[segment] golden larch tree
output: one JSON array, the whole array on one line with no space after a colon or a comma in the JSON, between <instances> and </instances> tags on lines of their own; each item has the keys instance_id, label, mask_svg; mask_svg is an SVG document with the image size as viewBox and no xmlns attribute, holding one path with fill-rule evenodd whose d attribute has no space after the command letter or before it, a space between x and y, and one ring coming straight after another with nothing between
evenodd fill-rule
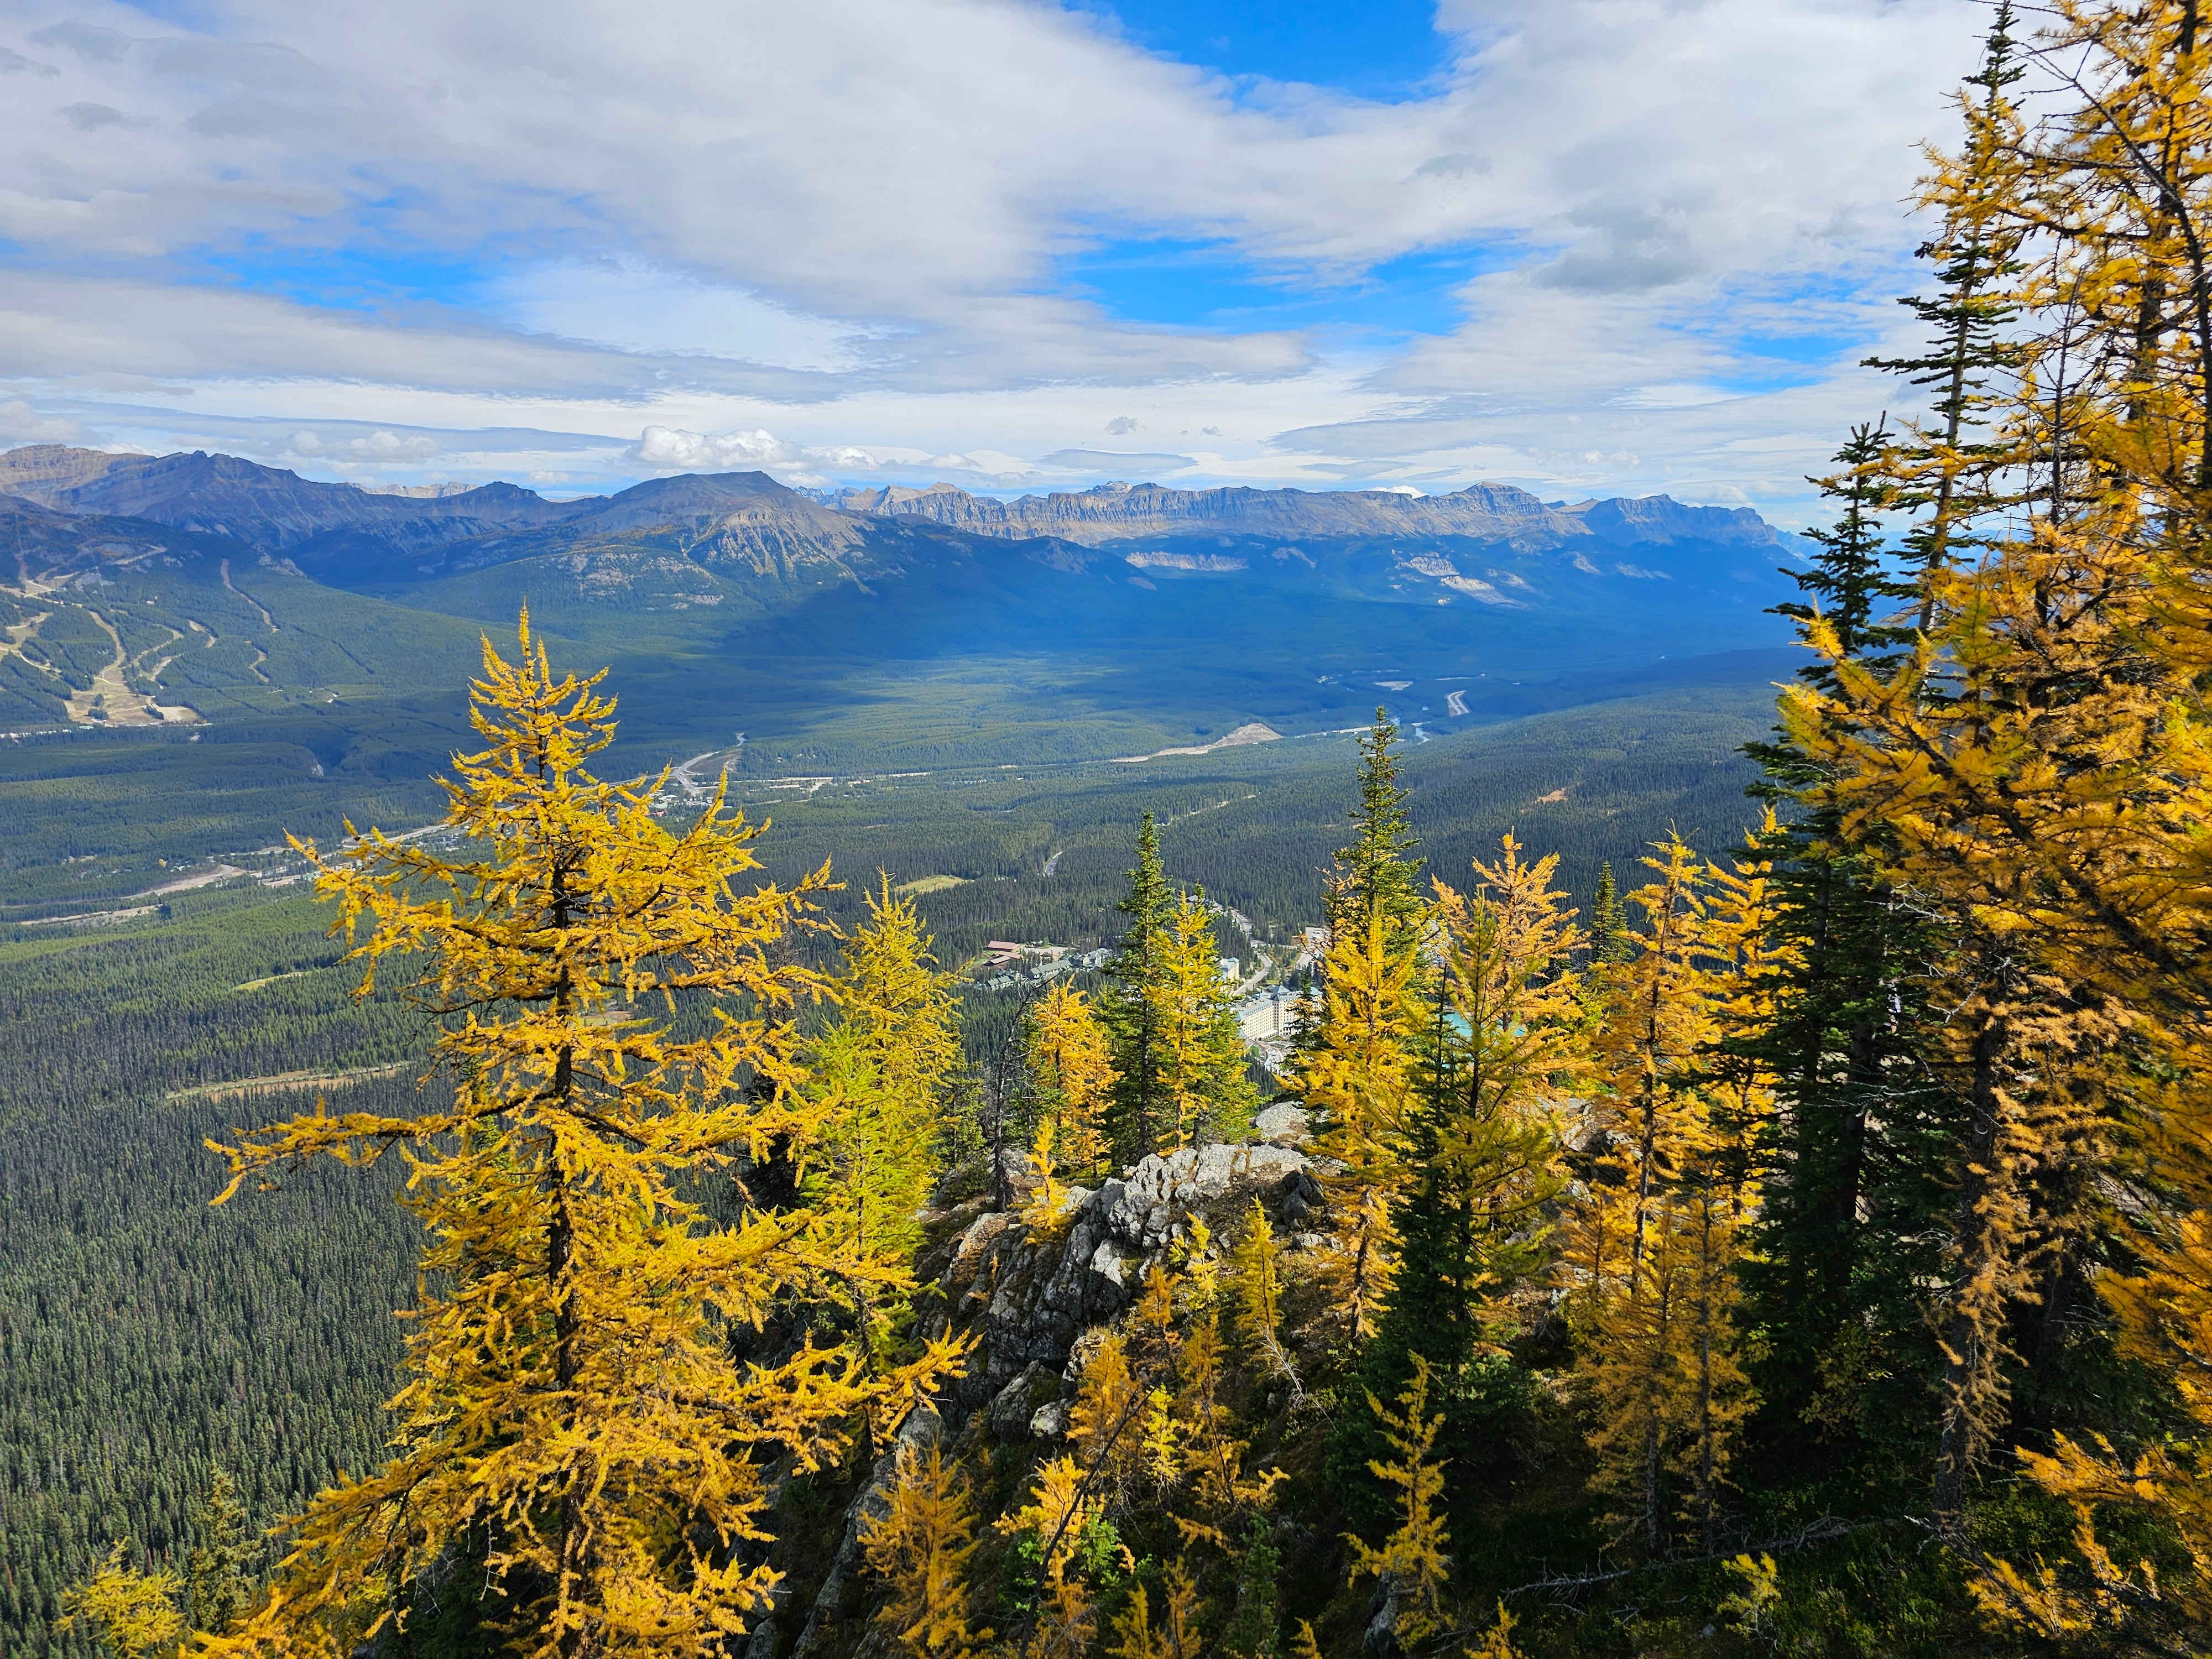
<instances>
[{"instance_id":1,"label":"golden larch tree","mask_svg":"<svg viewBox=\"0 0 2212 1659\"><path fill-rule=\"evenodd\" d=\"M1128 1606L1113 1626L1118 1644L1107 1650L1113 1659L1201 1659L1206 1650L1198 1628L1199 1597L1193 1580L1180 1561L1170 1564L1166 1572L1164 1604L1158 1624L1152 1618L1149 1588L1139 1583L1131 1591Z\"/></svg>"},{"instance_id":2,"label":"golden larch tree","mask_svg":"<svg viewBox=\"0 0 2212 1659\"><path fill-rule=\"evenodd\" d=\"M957 1463L946 1463L941 1447L933 1444L925 1455L903 1445L897 1455L895 1480L883 1514L866 1522L859 1534L869 1568L886 1583L888 1595L878 1616L907 1659L985 1659L994 1632L975 1626L975 1592L968 1579L969 1562L977 1548L970 1486Z\"/></svg>"},{"instance_id":3,"label":"golden larch tree","mask_svg":"<svg viewBox=\"0 0 2212 1659\"><path fill-rule=\"evenodd\" d=\"M1644 861L1658 878L1631 896L1643 916L1627 960L1607 975L1608 1021L1595 1046L1607 1086L1594 1104L1589 1175L1569 1224L1579 1380L1595 1409L1595 1488L1614 1500L1613 1524L1650 1555L1662 1551L1679 1518L1711 1542L1733 1441L1753 1402L1742 1360L1736 1270L1754 1197L1749 1184L1747 1137L1753 1126L1730 1107L1759 1097L1755 1081L1711 1074L1721 1012L1754 995L1744 976L1758 972L1765 890L1758 871L1712 872L1675 836Z\"/></svg>"},{"instance_id":4,"label":"golden larch tree","mask_svg":"<svg viewBox=\"0 0 2212 1659\"><path fill-rule=\"evenodd\" d=\"M1633 1279L1647 1248L1654 1209L1674 1171L1676 1146L1704 1055L1714 1035L1701 951L1705 911L1704 873L1690 848L1673 836L1643 862L1660 878L1631 896L1643 913L1642 926L1630 942L1631 956L1606 976L1607 1007L1593 1049L1603 1086L1592 1102L1583 1139L1597 1157L1570 1229L1569 1261L1583 1289L1598 1293Z\"/></svg>"},{"instance_id":5,"label":"golden larch tree","mask_svg":"<svg viewBox=\"0 0 2212 1659\"><path fill-rule=\"evenodd\" d=\"M1107 1116L1113 1079L1109 1039L1105 1029L1080 992L1058 980L1028 1009L1024 1035L1024 1055L1036 1097L1040 1131L1050 1126L1049 1160L1067 1170L1090 1175L1100 1168L1109 1146Z\"/></svg>"},{"instance_id":6,"label":"golden larch tree","mask_svg":"<svg viewBox=\"0 0 2212 1659\"><path fill-rule=\"evenodd\" d=\"M938 969L913 901L893 895L886 876L878 892L866 895L867 916L844 943L842 968L828 988L839 1005L838 1018L810 1053L809 1092L819 1127L813 1139L791 1150L812 1165L802 1189L817 1208L852 1228L848 1251L877 1264L878 1272L849 1287L864 1305L864 1320L878 1347L902 1322L903 1296L878 1299L871 1287L906 1275L921 1237L920 1219L938 1173L937 1149L948 1083L960 1060L957 1009L951 991L953 975Z\"/></svg>"},{"instance_id":7,"label":"golden larch tree","mask_svg":"<svg viewBox=\"0 0 2212 1659\"><path fill-rule=\"evenodd\" d=\"M884 1431L954 1359L941 1343L904 1366L871 1370L855 1348L811 1344L750 1365L732 1358L732 1331L754 1325L793 1287L838 1283L883 1298L902 1291L906 1272L858 1248L841 1199L713 1225L690 1195L700 1176L781 1145L807 1148L826 1139L821 1109L801 1086L790 1015L822 985L781 947L828 880L826 866L791 888L749 884L760 830L717 800L680 829L654 818L655 780L605 782L586 767L613 739L613 704L592 679L555 675L525 616L514 662L485 645L471 715L483 749L456 758L438 840L398 839L371 831L332 857L303 843L370 992L387 961L414 970L408 994L442 1022L434 1053L453 1081L453 1101L410 1116L314 1112L222 1146L231 1177L219 1200L312 1157L366 1164L397 1146L409 1159L408 1200L429 1233L388 1464L325 1491L301 1517L266 1600L208 1652L335 1656L348 1611L368 1601L373 1626L405 1613L405 1586L455 1553L482 1552L489 1600L516 1652L542 1659L708 1654L739 1635L776 1577L737 1550L762 1540L769 1458L814 1468L842 1458L864 1417ZM678 1006L698 1012L679 1036Z\"/></svg>"},{"instance_id":8,"label":"golden larch tree","mask_svg":"<svg viewBox=\"0 0 2212 1659\"><path fill-rule=\"evenodd\" d=\"M1244 1049L1202 896L1182 895L1158 944L1159 971L1146 992L1153 1006L1159 1081L1171 1123L1163 1122L1158 1151L1171 1151L1194 1145L1205 1134L1231 1135L1249 1116L1253 1091L1244 1073Z\"/></svg>"},{"instance_id":9,"label":"golden larch tree","mask_svg":"<svg viewBox=\"0 0 2212 1659\"><path fill-rule=\"evenodd\" d=\"M1399 1601L1395 1635L1401 1644L1416 1644L1443 1626L1443 1592L1449 1578L1449 1529L1442 1510L1447 1462L1435 1454L1435 1443L1444 1421L1443 1413L1427 1413L1431 1376L1426 1358L1415 1354L1409 1379L1394 1409L1367 1395L1367 1403L1395 1457L1393 1462L1370 1461L1370 1472L1395 1492L1398 1522L1379 1549L1349 1534L1353 1583L1370 1577L1389 1579Z\"/></svg>"},{"instance_id":10,"label":"golden larch tree","mask_svg":"<svg viewBox=\"0 0 2212 1659\"><path fill-rule=\"evenodd\" d=\"M172 1569L140 1570L129 1565L130 1540L118 1540L91 1577L64 1595L64 1615L57 1628L69 1633L86 1626L120 1659L160 1659L176 1651L188 1632L179 1604L185 1585Z\"/></svg>"},{"instance_id":11,"label":"golden larch tree","mask_svg":"<svg viewBox=\"0 0 2212 1659\"><path fill-rule=\"evenodd\" d=\"M1834 668L1829 687L1796 687L1784 699L1785 731L1832 779L1820 797L1850 838L1885 848L1892 878L1949 916L1960 940L1941 1006L1944 1066L1966 1119L1942 1308L1943 1420L1933 1485L1938 1527L1965 1542L1969 1477L2007 1417L2006 1324L2099 1226L2100 1168L2115 1139L2132 1142L2160 1203L2130 1207L2142 1259L2185 1281L2206 1265L2188 1255L2186 1219L2212 1205L2204 1109L2159 1080L2203 1069L2212 981L2212 848L2203 830L2212 793L2204 690L2212 660L2212 66L2197 0L2056 0L2033 55L2046 80L2043 119L2025 126L1993 84L1961 154L1937 157L1926 188L1930 204L1955 216L1972 187L1979 234L2015 268L1996 301L2021 313L1999 394L1976 411L1995 431L2010 479L2002 520L1977 528L1978 560L1926 568L1918 641L1895 668L1850 660L1831 633L1812 632ZM2094 1464L2113 1491L2135 1488L2130 1467L2069 1443L2029 1469L2063 1496L2092 1489ZM2124 1297L2124 1274L2106 1283L2126 1341L2171 1374L2195 1363ZM2194 1453L2177 1458L2153 1508L2185 1531ZM2083 1557L2083 1617L2099 1617L2094 1559ZM1985 1581L1997 1605L2029 1579Z\"/></svg>"},{"instance_id":12,"label":"golden larch tree","mask_svg":"<svg viewBox=\"0 0 2212 1659\"><path fill-rule=\"evenodd\" d=\"M1326 989L1319 1025L1297 1079L1316 1125L1316 1149L1334 1166L1322 1182L1330 1197L1333 1236L1328 1267L1355 1340L1372 1335L1391 1281L1395 1238L1391 1212L1410 1178L1419 1109L1418 1043L1426 1012L1420 1000L1413 953L1397 948L1385 921L1375 917L1363 928L1332 933L1324 966Z\"/></svg>"},{"instance_id":13,"label":"golden larch tree","mask_svg":"<svg viewBox=\"0 0 2212 1659\"><path fill-rule=\"evenodd\" d=\"M1297 1370L1282 1340L1282 1269L1280 1248L1264 1206L1255 1198L1248 1212L1245 1228L1234 1250L1232 1286L1238 1334L1258 1367L1283 1379L1290 1385L1294 1401L1303 1399L1304 1392Z\"/></svg>"},{"instance_id":14,"label":"golden larch tree","mask_svg":"<svg viewBox=\"0 0 2212 1659\"><path fill-rule=\"evenodd\" d=\"M1498 1350L1496 1338L1519 1316L1508 1304L1515 1296L1548 1279L1554 1205L1564 1186L1562 1103L1588 1095L1595 1081L1581 978L1569 964L1583 938L1553 882L1556 857L1524 860L1519 842L1507 834L1495 862L1475 861L1471 894L1437 880L1430 914L1438 968L1418 1143L1422 1166L1398 1219L1413 1277L1399 1289L1414 1343L1457 1384L1462 1366Z\"/></svg>"},{"instance_id":15,"label":"golden larch tree","mask_svg":"<svg viewBox=\"0 0 2212 1659\"><path fill-rule=\"evenodd\" d=\"M1065 1456L1048 1461L1039 1468L1027 1503L1000 1516L994 1525L1000 1533L1014 1537L1025 1534L1036 1539L1042 1561L1033 1589L1036 1601L1029 1631L1016 1646L1023 1659L1079 1659L1089 1649L1097 1631L1097 1609L1092 1592L1075 1559L1088 1528L1102 1511L1100 1499L1075 1457Z\"/></svg>"}]
</instances>

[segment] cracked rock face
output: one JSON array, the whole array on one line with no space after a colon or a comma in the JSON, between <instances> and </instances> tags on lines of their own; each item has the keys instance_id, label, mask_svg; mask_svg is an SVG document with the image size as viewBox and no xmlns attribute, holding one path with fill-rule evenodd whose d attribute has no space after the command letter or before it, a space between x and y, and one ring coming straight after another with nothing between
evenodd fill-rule
<instances>
[{"instance_id":1,"label":"cracked rock face","mask_svg":"<svg viewBox=\"0 0 2212 1659\"><path fill-rule=\"evenodd\" d=\"M939 1282L945 1301L933 1327L975 1331L981 1338L966 1372L946 1389L945 1409L957 1422L988 1408L994 1433L1011 1439L1056 1431L1038 1426L1048 1408L1030 1409L1025 1393L1012 1385L1036 1372L1069 1376L1072 1353L1085 1332L1109 1320L1133 1301L1151 1266L1187 1231L1194 1211L1219 1212L1255 1195L1294 1227L1318 1206L1322 1196L1305 1155L1291 1147L1261 1144L1215 1145L1152 1156L1095 1191L1072 1188L1058 1212L1042 1228L1030 1215L1003 1212L981 1213L957 1237Z\"/></svg>"},{"instance_id":2,"label":"cracked rock face","mask_svg":"<svg viewBox=\"0 0 2212 1659\"><path fill-rule=\"evenodd\" d=\"M1106 1228L1115 1238L1150 1253L1164 1247L1188 1211L1224 1197L1238 1187L1277 1183L1307 1167L1308 1159L1294 1149L1267 1144L1240 1146L1215 1145L1146 1158L1131 1170L1126 1181L1108 1180L1098 1194Z\"/></svg>"},{"instance_id":3,"label":"cracked rock face","mask_svg":"<svg viewBox=\"0 0 2212 1659\"><path fill-rule=\"evenodd\" d=\"M1002 1442L1014 1442L1031 1437L1033 1418L1042 1408L1034 1402L1046 1389L1056 1390L1057 1375L1039 1364L1032 1361L1000 1389L990 1408L990 1423L994 1433Z\"/></svg>"}]
</instances>

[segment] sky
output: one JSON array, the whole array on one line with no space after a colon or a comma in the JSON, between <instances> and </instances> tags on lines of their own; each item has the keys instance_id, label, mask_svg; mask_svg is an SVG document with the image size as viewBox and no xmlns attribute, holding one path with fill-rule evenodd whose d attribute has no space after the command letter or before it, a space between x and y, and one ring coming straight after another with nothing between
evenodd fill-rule
<instances>
[{"instance_id":1,"label":"sky","mask_svg":"<svg viewBox=\"0 0 2212 1659\"><path fill-rule=\"evenodd\" d=\"M678 471L763 470L793 485L945 482L1002 495L1127 481L1441 491L1502 480L1553 499L1649 494L1756 508L1790 526L1820 514L1809 485L1853 421L1913 408L1912 392L1859 362L1911 345L1920 145L1949 141L1986 14L1972 0L380 0L374 6L315 0L0 1L0 447L50 441L152 452L205 447L364 485L503 478L568 495Z\"/></svg>"}]
</instances>

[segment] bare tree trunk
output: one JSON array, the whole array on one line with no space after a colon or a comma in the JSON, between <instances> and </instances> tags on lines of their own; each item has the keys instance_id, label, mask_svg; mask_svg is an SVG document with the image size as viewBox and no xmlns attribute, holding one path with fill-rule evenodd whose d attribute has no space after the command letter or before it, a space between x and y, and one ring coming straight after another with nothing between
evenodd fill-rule
<instances>
[{"instance_id":1,"label":"bare tree trunk","mask_svg":"<svg viewBox=\"0 0 2212 1659\"><path fill-rule=\"evenodd\" d=\"M1717 1477L1717 1431L1714 1419L1713 1344L1716 1312L1713 1304L1715 1264L1711 1194L1708 1190L1701 1205L1699 1272L1697 1424L1698 1454L1697 1480L1701 1548L1710 1554L1715 1549L1716 1486Z\"/></svg>"},{"instance_id":2,"label":"bare tree trunk","mask_svg":"<svg viewBox=\"0 0 2212 1659\"><path fill-rule=\"evenodd\" d=\"M2007 1216L2009 1176L2000 1157L2004 1107L1996 1074L2006 1033L2000 1012L1984 1003L1971 1049L1971 1113L1966 1158L1954 1211L1957 1255L1941 1340L1946 1364L1942 1382L1942 1413L1934 1492L1934 1517L1940 1533L1954 1539L1962 1534L1966 1485L1983 1449L2002 1348L1997 1322L2003 1306L1995 1291L2007 1277L2020 1241Z\"/></svg>"}]
</instances>

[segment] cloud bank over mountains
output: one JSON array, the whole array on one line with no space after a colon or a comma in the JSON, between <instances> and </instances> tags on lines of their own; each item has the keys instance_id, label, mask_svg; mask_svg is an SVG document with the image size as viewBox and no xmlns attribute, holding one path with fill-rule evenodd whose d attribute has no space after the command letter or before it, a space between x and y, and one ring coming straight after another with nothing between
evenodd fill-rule
<instances>
[{"instance_id":1,"label":"cloud bank over mountains","mask_svg":"<svg viewBox=\"0 0 2212 1659\"><path fill-rule=\"evenodd\" d=\"M1371 483L1437 489L1495 477L1554 494L1663 489L1686 499L1786 504L1848 421L1899 395L1854 366L1899 337L1917 140L1947 136L1946 93L1972 62L1980 11L1965 0L1446 0L1433 15L1446 62L1384 100L1150 53L1107 13L1011 0L824 0L821 5L392 3L373 9L217 0L188 11L11 1L0 13L0 87L15 109L0 148L0 438L235 448L326 476L394 480L503 472L558 489L729 463L804 482L937 474L988 489L1154 471L1182 483Z\"/></svg>"}]
</instances>

